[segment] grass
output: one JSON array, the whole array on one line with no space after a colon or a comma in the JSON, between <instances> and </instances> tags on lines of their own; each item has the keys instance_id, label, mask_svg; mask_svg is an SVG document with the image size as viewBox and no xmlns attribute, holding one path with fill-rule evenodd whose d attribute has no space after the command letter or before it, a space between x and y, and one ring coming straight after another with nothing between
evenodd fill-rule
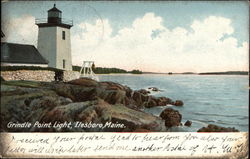
<instances>
[{"instance_id":1,"label":"grass","mask_svg":"<svg viewBox=\"0 0 250 159\"><path fill-rule=\"evenodd\" d=\"M25 80L21 80L19 81L1 81L1 85L4 84L4 85L17 86L24 87L37 88L41 86L41 83L36 81L25 81L27 80L23 81Z\"/></svg>"}]
</instances>

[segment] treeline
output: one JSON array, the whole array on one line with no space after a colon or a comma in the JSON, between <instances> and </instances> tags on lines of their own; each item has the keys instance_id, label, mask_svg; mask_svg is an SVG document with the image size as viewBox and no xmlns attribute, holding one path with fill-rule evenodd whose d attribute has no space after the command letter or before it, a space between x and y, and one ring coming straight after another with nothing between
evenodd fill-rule
<instances>
[{"instance_id":1,"label":"treeline","mask_svg":"<svg viewBox=\"0 0 250 159\"><path fill-rule=\"evenodd\" d=\"M138 70L131 70L133 71L129 71L128 73L137 74L142 74L142 71Z\"/></svg>"},{"instance_id":2,"label":"treeline","mask_svg":"<svg viewBox=\"0 0 250 159\"><path fill-rule=\"evenodd\" d=\"M97 67L93 69L93 72L97 74L102 74L117 73L127 73L127 71L122 69L116 68L107 68Z\"/></svg>"},{"instance_id":3,"label":"treeline","mask_svg":"<svg viewBox=\"0 0 250 159\"><path fill-rule=\"evenodd\" d=\"M248 72L244 71L228 71L226 72L211 72L199 73L199 75L248 75Z\"/></svg>"},{"instance_id":4,"label":"treeline","mask_svg":"<svg viewBox=\"0 0 250 159\"><path fill-rule=\"evenodd\" d=\"M98 67L97 67L93 68L92 67L93 72L97 74L103 74L118 73L127 73L138 74L142 74L142 71L138 70L127 71L123 69L115 68ZM80 66L73 66L73 71L77 71L79 72L81 68Z\"/></svg>"}]
</instances>

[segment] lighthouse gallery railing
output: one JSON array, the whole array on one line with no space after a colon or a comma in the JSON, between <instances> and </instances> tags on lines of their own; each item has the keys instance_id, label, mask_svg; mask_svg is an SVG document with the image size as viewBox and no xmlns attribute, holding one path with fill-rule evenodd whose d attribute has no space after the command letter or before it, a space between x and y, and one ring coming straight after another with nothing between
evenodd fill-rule
<instances>
[{"instance_id":1,"label":"lighthouse gallery railing","mask_svg":"<svg viewBox=\"0 0 250 159\"><path fill-rule=\"evenodd\" d=\"M35 19L35 24L39 24L48 23L48 22L47 18L38 18L40 19ZM61 20L62 25L63 24L65 24L73 26L73 20L70 20L63 18Z\"/></svg>"}]
</instances>

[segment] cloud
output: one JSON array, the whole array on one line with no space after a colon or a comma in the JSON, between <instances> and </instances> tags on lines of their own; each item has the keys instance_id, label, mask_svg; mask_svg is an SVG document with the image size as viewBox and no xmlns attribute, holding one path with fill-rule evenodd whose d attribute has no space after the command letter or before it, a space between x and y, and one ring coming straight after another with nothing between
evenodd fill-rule
<instances>
[{"instance_id":1,"label":"cloud","mask_svg":"<svg viewBox=\"0 0 250 159\"><path fill-rule=\"evenodd\" d=\"M117 67L129 70L136 69L140 69L144 71L165 72L177 72L192 71L196 72L215 71L240 70L247 70L248 62L248 44L246 41L239 46L236 44L238 43L237 39L232 36L234 30L231 24L231 20L227 18L214 16L210 16L201 21L197 20L194 20L189 29L178 27L171 30L163 25L163 18L152 13L146 13L143 17L139 17L132 22L131 26L120 29L116 35L112 35L112 30L113 31L108 19L102 21L98 20L92 24L82 22L78 27L82 30L80 34L73 35L72 40L73 59L74 63L80 65L83 60L94 60L97 66L108 67Z\"/></svg>"},{"instance_id":2,"label":"cloud","mask_svg":"<svg viewBox=\"0 0 250 159\"><path fill-rule=\"evenodd\" d=\"M153 13L148 13L135 19L131 25L118 30L115 35L109 19L100 19L90 22L87 20L77 24L71 29L72 33L71 39L72 47L72 54L73 64L77 65L81 65L83 60L94 60L97 66L106 67L115 67L122 68L127 70L138 69L145 71L162 72L181 72L190 71L197 72L216 71L239 70L248 70L248 42L239 43L237 39L233 37L234 29L231 24L231 19L217 16L210 16L202 20L195 20L191 23L190 28L177 27L170 29L163 25L164 18ZM6 36L6 41L19 43L32 44L36 46L38 29L34 23L36 19L30 15L21 15L20 17L12 19L4 19L2 28Z\"/></svg>"},{"instance_id":3,"label":"cloud","mask_svg":"<svg viewBox=\"0 0 250 159\"><path fill-rule=\"evenodd\" d=\"M195 20L192 24L191 27L193 30L196 36L198 36L201 38L211 39L214 40L218 40L224 36L226 34L230 35L231 34L235 31L234 30L230 24L231 24L231 20L226 18L213 16L210 16L203 21L199 21ZM208 35L210 36L207 36Z\"/></svg>"},{"instance_id":4,"label":"cloud","mask_svg":"<svg viewBox=\"0 0 250 159\"><path fill-rule=\"evenodd\" d=\"M12 18L7 18L3 20L3 24L2 27L3 31L6 36L4 40L8 42L20 43L37 45L37 40L38 30L36 25L35 24L35 17L34 17L30 15L21 15L20 17L11 19Z\"/></svg>"}]
</instances>

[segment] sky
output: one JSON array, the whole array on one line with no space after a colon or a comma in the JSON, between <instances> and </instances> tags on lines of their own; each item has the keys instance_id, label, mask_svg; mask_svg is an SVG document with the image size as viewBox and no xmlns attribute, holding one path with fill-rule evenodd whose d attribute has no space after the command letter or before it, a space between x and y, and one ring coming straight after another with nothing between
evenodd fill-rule
<instances>
[{"instance_id":1,"label":"sky","mask_svg":"<svg viewBox=\"0 0 250 159\"><path fill-rule=\"evenodd\" d=\"M4 40L8 42L37 45L38 28L35 24L35 19L43 18L47 18L47 12L56 2L56 7L62 11L62 17L69 20L73 20L74 25L71 29L71 43L72 61L73 65L81 65L83 61L94 60L97 67L115 67L127 70L138 69L147 72L202 72L235 71L248 71L249 47L249 7L247 2L243 1L229 1L227 2L205 1L100 1L13 1L9 2L2 2L2 18L1 27L6 37Z\"/></svg>"}]
</instances>

